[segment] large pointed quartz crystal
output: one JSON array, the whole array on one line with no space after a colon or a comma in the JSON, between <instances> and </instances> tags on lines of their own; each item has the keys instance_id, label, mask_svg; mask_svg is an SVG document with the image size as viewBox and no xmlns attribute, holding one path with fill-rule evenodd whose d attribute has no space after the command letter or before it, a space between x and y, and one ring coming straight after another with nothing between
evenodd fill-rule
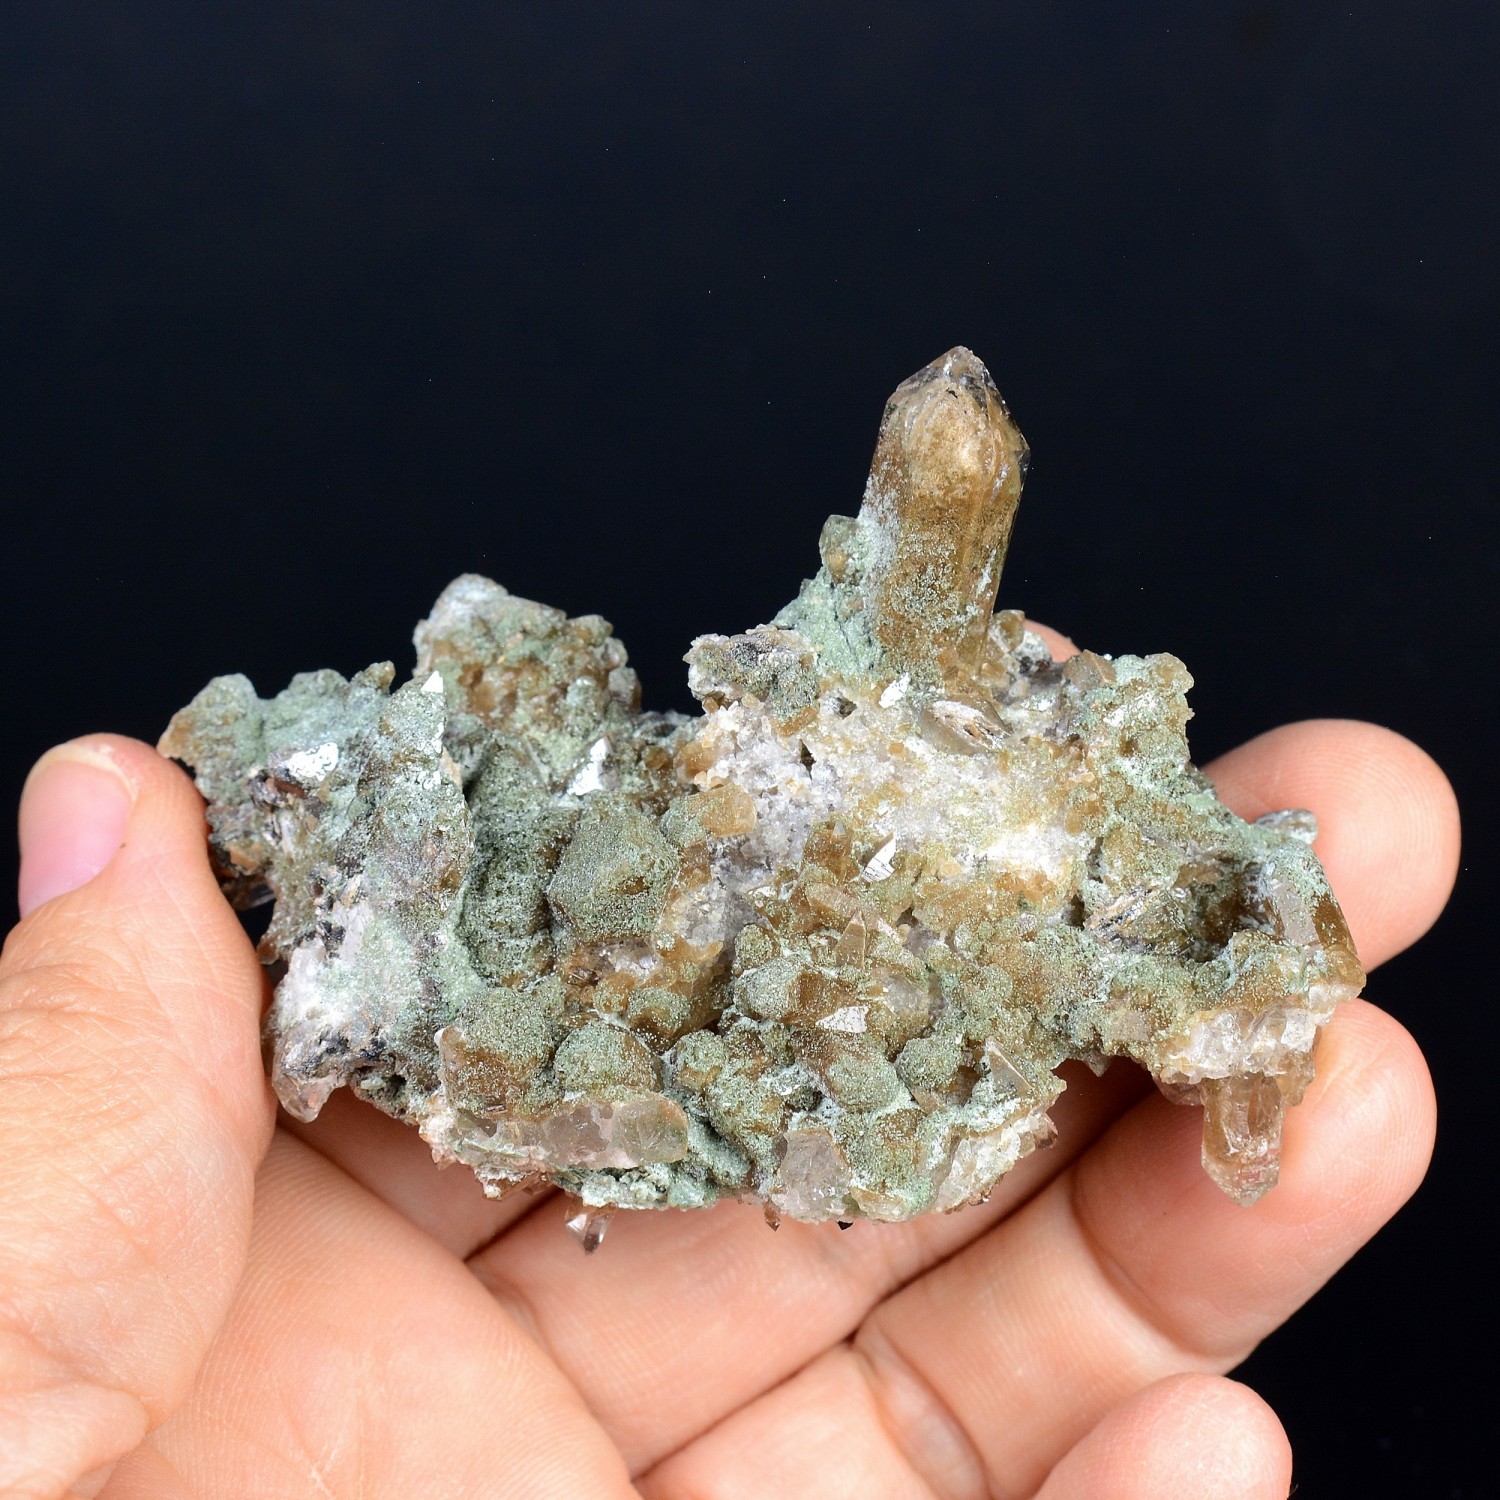
<instances>
[{"instance_id":1,"label":"large pointed quartz crystal","mask_svg":"<svg viewBox=\"0 0 1500 1500\"><path fill-rule=\"evenodd\" d=\"M466 1162L491 1194L552 1182L582 1200L573 1228L592 1248L613 1208L700 1207L726 1196L761 1201L769 1219L897 1220L980 1201L1021 1156L1050 1140L1063 1060L1133 1059L1174 1099L1204 1107L1203 1165L1227 1194L1249 1204L1276 1182L1282 1114L1308 1083L1317 1031L1364 980L1346 928L1312 848L1314 820L1296 809L1246 824L1225 809L1187 757L1187 673L1175 658L1080 654L1059 666L1017 611L992 612L1028 450L982 363L960 347L901 384L887 405L861 513L827 521L820 570L771 625L696 641L687 658L700 718L642 712L624 649L597 615L572 619L471 574L451 584L416 633L417 672L397 689L391 665L305 674L267 701L243 677L216 678L170 725L160 749L190 766L208 801L213 855L226 890L240 905L276 901L260 952L279 977L267 1024L276 1090L288 1112L307 1120L342 1085L419 1128L439 1159Z\"/></svg>"},{"instance_id":2,"label":"large pointed quartz crystal","mask_svg":"<svg viewBox=\"0 0 1500 1500\"><path fill-rule=\"evenodd\" d=\"M887 667L905 669L923 682L971 677L982 659L1002 566L1020 496L1029 451L981 361L960 347L904 382L887 403L862 509L871 553L860 600Z\"/></svg>"}]
</instances>

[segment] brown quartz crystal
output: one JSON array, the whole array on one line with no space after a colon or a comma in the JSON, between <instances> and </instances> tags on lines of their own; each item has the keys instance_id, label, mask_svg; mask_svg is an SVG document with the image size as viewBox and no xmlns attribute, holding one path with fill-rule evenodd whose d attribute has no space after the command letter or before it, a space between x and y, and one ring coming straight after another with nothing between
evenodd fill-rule
<instances>
[{"instance_id":1,"label":"brown quartz crystal","mask_svg":"<svg viewBox=\"0 0 1500 1500\"><path fill-rule=\"evenodd\" d=\"M1344 921L1313 851L1314 818L1294 809L1246 824L1226 809L1187 757L1187 672L1175 657L1080 654L1059 666L1017 610L991 612L1027 460L1026 445L980 360L959 347L903 383L888 402L860 515L830 517L821 536L822 567L772 624L696 641L686 659L701 717L643 712L625 651L599 616L571 618L471 574L452 583L416 632L416 675L394 691L392 665L305 674L267 701L242 677L217 678L171 722L160 749L190 766L208 800L213 852L226 890L239 904L276 901L260 953L279 977L267 1024L276 1090L289 1113L309 1120L341 1085L419 1128L438 1159L466 1162L491 1194L550 1181L580 1200L569 1227L592 1249L614 1208L699 1207L726 1196L762 1202L768 1218L896 1220L980 1201L1019 1158L1050 1139L1062 1061L1132 1059L1173 1099L1204 1107L1203 1165L1227 1194L1249 1204L1276 1182L1282 1117L1309 1081L1317 1031L1364 980Z\"/></svg>"}]
</instances>

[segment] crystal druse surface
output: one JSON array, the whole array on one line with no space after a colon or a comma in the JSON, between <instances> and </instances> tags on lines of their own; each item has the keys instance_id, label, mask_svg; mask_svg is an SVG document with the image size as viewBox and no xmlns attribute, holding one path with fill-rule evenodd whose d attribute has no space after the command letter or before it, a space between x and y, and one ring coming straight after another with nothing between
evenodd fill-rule
<instances>
[{"instance_id":1,"label":"crystal druse surface","mask_svg":"<svg viewBox=\"0 0 1500 1500\"><path fill-rule=\"evenodd\" d=\"M1226 1193L1250 1203L1276 1181L1282 1114L1308 1083L1317 1031L1364 980L1347 929L1311 847L1315 822L1295 809L1245 824L1226 809L1187 757L1187 671L1174 657L1080 654L1059 666L1017 611L993 609L1028 450L983 365L960 347L900 385L886 407L862 509L825 523L819 571L770 625L696 641L687 657L699 718L645 712L623 648L599 616L571 618L472 574L454 581L416 631L416 674L397 687L392 665L304 674L267 701L241 676L217 678L171 722L160 749L190 766L207 801L213 853L226 890L240 905L275 899L260 954L279 976L267 1022L275 1088L288 1111L307 1120L343 1085L420 1130L438 1158L468 1164L491 1193L552 1181L582 1200L574 1232L591 1247L613 1208L700 1207L726 1196L762 1201L768 1218L896 1220L979 1201L1022 1156L1050 1140L1063 1060L1133 1059L1175 1100L1203 1106L1203 1165Z\"/></svg>"}]
</instances>

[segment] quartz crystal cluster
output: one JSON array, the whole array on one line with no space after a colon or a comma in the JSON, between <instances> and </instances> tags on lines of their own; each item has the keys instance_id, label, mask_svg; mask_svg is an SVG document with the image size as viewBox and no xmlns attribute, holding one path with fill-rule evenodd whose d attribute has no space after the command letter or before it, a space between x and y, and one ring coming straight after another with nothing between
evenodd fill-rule
<instances>
[{"instance_id":1,"label":"quartz crystal cluster","mask_svg":"<svg viewBox=\"0 0 1500 1500\"><path fill-rule=\"evenodd\" d=\"M896 1221L981 1200L1020 1157L1049 1141L1062 1061L1133 1059L1174 1099L1203 1106L1203 1165L1227 1194L1249 1204L1276 1181L1282 1113L1306 1087L1318 1030L1364 980L1345 924L1312 849L1313 817L1292 809L1246 824L1226 809L1187 757L1187 672L1175 657L1080 654L1058 665L1018 612L993 609L1028 454L1023 440L979 359L958 347L901 385L887 404L860 514L826 521L819 571L770 625L695 641L686 661L701 717L645 712L623 647L600 616L569 617L472 574L452 583L416 632L416 674L397 688L392 665L304 674L267 701L240 675L216 679L171 722L160 749L190 766L207 801L213 855L236 903L276 902L260 953L278 977L267 1026L276 1092L290 1114L309 1120L341 1085L418 1128L439 1160L466 1163L491 1194L551 1182L581 1200L574 1228L592 1245L609 1209L706 1206L725 1196L763 1202L768 1219Z\"/></svg>"}]
</instances>

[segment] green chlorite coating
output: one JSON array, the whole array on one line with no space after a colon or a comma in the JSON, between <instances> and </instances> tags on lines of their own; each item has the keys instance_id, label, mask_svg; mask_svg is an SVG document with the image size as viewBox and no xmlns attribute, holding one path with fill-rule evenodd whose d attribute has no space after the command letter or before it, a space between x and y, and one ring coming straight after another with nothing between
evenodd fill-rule
<instances>
[{"instance_id":1,"label":"green chlorite coating","mask_svg":"<svg viewBox=\"0 0 1500 1500\"><path fill-rule=\"evenodd\" d=\"M267 701L241 676L217 678L174 718L159 747L190 767L207 801L214 861L235 903L276 902L260 955L279 977L267 1024L276 1091L289 1113L310 1120L342 1085L420 1130L437 1158L467 1163L491 1194L550 1181L582 1201L573 1226L591 1248L612 1208L704 1207L725 1196L763 1203L768 1219L896 1221L981 1200L1020 1157L1049 1141L1062 1061L1133 1059L1174 1099L1204 1107L1204 1166L1226 1193L1250 1203L1276 1181L1282 1114L1307 1085L1318 1029L1364 982L1348 931L1313 851L1314 819L1295 809L1246 824L1225 808L1187 756L1187 672L1175 657L1077 655L1059 666L1017 611L993 609L1025 467L1026 446L981 362L959 347L903 383L888 402L860 515L827 521L819 571L771 625L696 641L686 659L701 717L643 712L624 648L599 616L571 618L471 574L454 581L416 631L416 674L395 690L392 665L305 674Z\"/></svg>"}]
</instances>

